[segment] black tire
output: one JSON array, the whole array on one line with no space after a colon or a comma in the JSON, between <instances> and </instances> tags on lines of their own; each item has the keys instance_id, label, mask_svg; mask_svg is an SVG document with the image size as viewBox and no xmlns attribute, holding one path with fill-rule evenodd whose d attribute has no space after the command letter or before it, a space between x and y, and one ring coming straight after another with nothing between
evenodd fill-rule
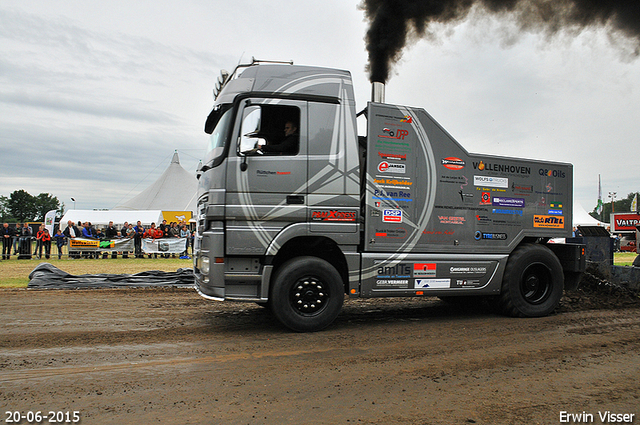
<instances>
[{"instance_id":1,"label":"black tire","mask_svg":"<svg viewBox=\"0 0 640 425\"><path fill-rule=\"evenodd\" d=\"M553 312L558 305L563 294L564 284L563 270L559 260L551 250L541 244L524 244L516 249L509 258L504 273L500 298L500 306L504 314L516 317L538 317L545 316Z\"/></svg>"},{"instance_id":2,"label":"black tire","mask_svg":"<svg viewBox=\"0 0 640 425\"><path fill-rule=\"evenodd\" d=\"M270 299L271 310L278 320L287 327L298 332L312 332L321 330L330 325L335 319L341 310L344 298L344 286L340 275L334 267L326 261L315 257L297 257L286 262L277 270L272 281Z\"/></svg>"}]
</instances>

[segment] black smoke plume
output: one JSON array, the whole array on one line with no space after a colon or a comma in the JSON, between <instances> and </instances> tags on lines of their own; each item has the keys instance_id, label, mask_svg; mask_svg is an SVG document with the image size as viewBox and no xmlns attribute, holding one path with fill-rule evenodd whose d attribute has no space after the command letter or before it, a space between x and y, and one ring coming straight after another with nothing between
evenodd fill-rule
<instances>
[{"instance_id":1,"label":"black smoke plume","mask_svg":"<svg viewBox=\"0 0 640 425\"><path fill-rule=\"evenodd\" d=\"M400 58L404 47L413 39L424 37L429 29L429 25L436 23L444 24L461 22L467 17L474 6L489 14L502 15L517 22L521 30L538 31L554 34L562 30L581 31L590 27L605 27L612 33L620 33L638 43L635 52L636 57L640 52L640 0L363 0L360 6L370 24L365 38L369 57L368 69L371 81L387 82L392 67Z\"/></svg>"}]
</instances>

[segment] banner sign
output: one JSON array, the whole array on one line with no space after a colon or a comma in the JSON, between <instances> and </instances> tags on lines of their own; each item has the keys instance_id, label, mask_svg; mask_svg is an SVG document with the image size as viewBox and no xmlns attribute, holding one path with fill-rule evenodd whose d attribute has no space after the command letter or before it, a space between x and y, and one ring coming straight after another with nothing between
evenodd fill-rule
<instances>
[{"instance_id":1,"label":"banner sign","mask_svg":"<svg viewBox=\"0 0 640 425\"><path fill-rule=\"evenodd\" d=\"M142 239L142 249L146 254L153 253L160 253L179 254L185 251L186 243L187 238L162 238L158 239Z\"/></svg>"},{"instance_id":2,"label":"banner sign","mask_svg":"<svg viewBox=\"0 0 640 425\"><path fill-rule=\"evenodd\" d=\"M134 251L134 243L133 239L124 238L126 239L101 240L80 238L69 239L69 251L99 251L103 252L120 251Z\"/></svg>"},{"instance_id":3,"label":"banner sign","mask_svg":"<svg viewBox=\"0 0 640 425\"><path fill-rule=\"evenodd\" d=\"M55 210L51 210L46 213L45 218L45 227L49 232L50 236L53 237L54 235L54 225L56 213L57 211Z\"/></svg>"},{"instance_id":4,"label":"banner sign","mask_svg":"<svg viewBox=\"0 0 640 425\"><path fill-rule=\"evenodd\" d=\"M615 213L611 215L611 233L624 232L630 232L636 230L636 226L640 226L640 214L634 213Z\"/></svg>"}]
</instances>

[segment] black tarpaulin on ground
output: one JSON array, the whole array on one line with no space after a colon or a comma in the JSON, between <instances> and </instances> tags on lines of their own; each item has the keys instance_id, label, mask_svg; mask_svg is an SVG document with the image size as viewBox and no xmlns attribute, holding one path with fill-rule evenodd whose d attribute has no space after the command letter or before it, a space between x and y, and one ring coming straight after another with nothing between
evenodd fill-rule
<instances>
[{"instance_id":1,"label":"black tarpaulin on ground","mask_svg":"<svg viewBox=\"0 0 640 425\"><path fill-rule=\"evenodd\" d=\"M49 263L40 263L29 275L28 289L49 289L126 288L151 287L161 286L190 287L194 285L194 277L192 269L181 268L174 272L154 271L148 271L135 274L96 274L72 275L63 271Z\"/></svg>"}]
</instances>

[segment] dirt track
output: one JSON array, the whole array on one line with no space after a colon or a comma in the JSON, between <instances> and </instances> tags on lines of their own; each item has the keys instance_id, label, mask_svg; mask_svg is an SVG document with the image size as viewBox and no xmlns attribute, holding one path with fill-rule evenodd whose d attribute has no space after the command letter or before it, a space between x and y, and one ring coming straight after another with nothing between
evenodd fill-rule
<instances>
[{"instance_id":1,"label":"dirt track","mask_svg":"<svg viewBox=\"0 0 640 425\"><path fill-rule=\"evenodd\" d=\"M560 424L560 412L593 414L593 423L601 423L597 412L634 413L632 423L640 424L640 305L636 302L592 310L593 302L571 302L565 298L559 313L541 319L516 319L499 316L487 310L455 307L435 299L347 300L343 312L328 330L311 334L294 334L279 326L266 309L250 304L214 303L203 300L192 290L147 289L143 290L26 291L12 290L0 291L0 398L4 424L9 410L22 412L79 411L82 424L359 424Z\"/></svg>"}]
</instances>

